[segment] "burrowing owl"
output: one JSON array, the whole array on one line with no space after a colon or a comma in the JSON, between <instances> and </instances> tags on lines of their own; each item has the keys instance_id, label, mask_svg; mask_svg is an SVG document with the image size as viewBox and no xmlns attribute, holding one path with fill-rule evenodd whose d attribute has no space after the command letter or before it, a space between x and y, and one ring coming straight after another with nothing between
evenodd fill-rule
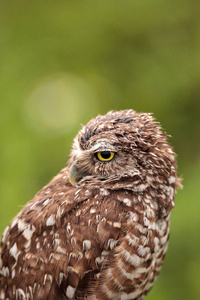
<instances>
[{"instance_id":1,"label":"burrowing owl","mask_svg":"<svg viewBox=\"0 0 200 300\"><path fill-rule=\"evenodd\" d=\"M78 134L74 141L68 165L25 206L6 229L2 238L0 253L0 299L86 299L90 300L127 299L143 299L150 289L160 270L167 247L169 234L169 217L174 204L175 189L180 186L180 181L177 175L175 155L159 125L150 114L136 112L132 110L114 112L112 111L103 116L100 115L90 121Z\"/></svg>"}]
</instances>

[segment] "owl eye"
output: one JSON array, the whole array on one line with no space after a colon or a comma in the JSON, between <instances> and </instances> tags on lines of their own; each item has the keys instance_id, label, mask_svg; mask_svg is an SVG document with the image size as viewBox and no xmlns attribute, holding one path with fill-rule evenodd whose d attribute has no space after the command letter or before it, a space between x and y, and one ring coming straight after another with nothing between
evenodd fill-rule
<instances>
[{"instance_id":1,"label":"owl eye","mask_svg":"<svg viewBox=\"0 0 200 300\"><path fill-rule=\"evenodd\" d=\"M100 161L108 161L112 160L115 154L115 152L107 151L100 151L102 152L98 152L97 151L96 156Z\"/></svg>"}]
</instances>

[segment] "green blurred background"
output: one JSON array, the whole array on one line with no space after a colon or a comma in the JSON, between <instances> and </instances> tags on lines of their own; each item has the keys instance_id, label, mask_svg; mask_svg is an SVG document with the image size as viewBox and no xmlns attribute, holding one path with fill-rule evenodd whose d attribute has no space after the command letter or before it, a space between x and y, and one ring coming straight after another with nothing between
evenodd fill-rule
<instances>
[{"instance_id":1,"label":"green blurred background","mask_svg":"<svg viewBox=\"0 0 200 300\"><path fill-rule=\"evenodd\" d=\"M73 138L80 128L80 124L85 124L98 113L103 114L110 110L132 108L139 112L152 112L161 123L165 131L172 136L170 141L178 155L179 174L183 179L184 189L178 191L175 208L172 214L170 244L162 271L153 289L145 299L151 300L192 299L200 299L200 203L199 199L200 189L199 177L200 171L200 8L200 2L195 0L119 1L114 0L30 1L13 0L0 2L0 139L0 234L25 203L63 167L66 163Z\"/></svg>"}]
</instances>

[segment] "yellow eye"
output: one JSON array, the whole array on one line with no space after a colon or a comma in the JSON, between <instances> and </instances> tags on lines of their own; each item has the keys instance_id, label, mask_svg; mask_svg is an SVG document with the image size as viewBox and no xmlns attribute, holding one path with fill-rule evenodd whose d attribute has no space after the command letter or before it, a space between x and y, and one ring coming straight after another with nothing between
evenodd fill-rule
<instances>
[{"instance_id":1,"label":"yellow eye","mask_svg":"<svg viewBox=\"0 0 200 300\"><path fill-rule=\"evenodd\" d=\"M114 152L108 151L100 151L102 152L97 152L96 154L97 158L101 161L105 161L104 162L112 160L115 154Z\"/></svg>"}]
</instances>

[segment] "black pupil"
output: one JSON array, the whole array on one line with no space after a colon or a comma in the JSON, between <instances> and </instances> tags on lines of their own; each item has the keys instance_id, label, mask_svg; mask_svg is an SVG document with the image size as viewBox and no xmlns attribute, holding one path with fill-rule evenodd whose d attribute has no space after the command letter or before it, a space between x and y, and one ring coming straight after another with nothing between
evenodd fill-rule
<instances>
[{"instance_id":1,"label":"black pupil","mask_svg":"<svg viewBox=\"0 0 200 300\"><path fill-rule=\"evenodd\" d=\"M101 155L104 159L109 159L111 155L111 152L109 151L103 151L102 150Z\"/></svg>"}]
</instances>

